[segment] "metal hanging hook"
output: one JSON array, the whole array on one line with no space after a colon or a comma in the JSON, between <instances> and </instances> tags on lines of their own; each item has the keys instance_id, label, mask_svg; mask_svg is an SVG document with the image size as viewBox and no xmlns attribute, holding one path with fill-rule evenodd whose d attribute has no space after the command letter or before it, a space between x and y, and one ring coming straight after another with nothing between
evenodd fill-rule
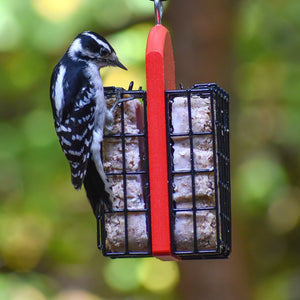
<instances>
[{"instance_id":1,"label":"metal hanging hook","mask_svg":"<svg viewBox=\"0 0 300 300\"><path fill-rule=\"evenodd\" d=\"M155 17L156 25L161 24L162 15L163 11L163 3L159 0L154 0Z\"/></svg>"},{"instance_id":2,"label":"metal hanging hook","mask_svg":"<svg viewBox=\"0 0 300 300\"><path fill-rule=\"evenodd\" d=\"M163 11L163 1L166 1L164 0L151 0L149 1L154 1L154 5L155 17L156 25L161 24L161 22Z\"/></svg>"}]
</instances>

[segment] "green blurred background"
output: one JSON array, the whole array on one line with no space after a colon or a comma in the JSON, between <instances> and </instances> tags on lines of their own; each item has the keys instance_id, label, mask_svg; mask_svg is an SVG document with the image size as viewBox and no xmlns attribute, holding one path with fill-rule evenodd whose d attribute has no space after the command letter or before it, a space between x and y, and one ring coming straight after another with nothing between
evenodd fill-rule
<instances>
[{"instance_id":1,"label":"green blurred background","mask_svg":"<svg viewBox=\"0 0 300 300\"><path fill-rule=\"evenodd\" d=\"M84 192L76 192L71 185L68 165L58 143L53 124L49 96L49 81L52 70L74 37L83 30L97 31L110 41L122 62L129 68L128 72L110 68L102 72L104 84L127 87L132 79L136 87L145 85L145 73L144 58L147 35L154 22L153 2L143 0L0 0L0 225L0 300L38 300L51 299L55 300L146 299L214 299L300 300L300 201L299 135L300 93L300 0L294 0L168 0L163 22L170 30L173 40L177 81L188 87L195 83L216 82L231 94L232 207L233 211L233 252L228 260L186 262L182 263L164 262L154 259L136 259L114 260L102 257L96 246L96 224Z\"/></svg>"}]
</instances>

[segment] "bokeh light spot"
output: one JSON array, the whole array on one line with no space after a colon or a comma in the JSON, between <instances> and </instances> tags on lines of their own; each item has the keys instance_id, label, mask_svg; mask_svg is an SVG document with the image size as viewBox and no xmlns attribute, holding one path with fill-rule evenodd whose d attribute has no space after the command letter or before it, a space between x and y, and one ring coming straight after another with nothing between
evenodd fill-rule
<instances>
[{"instance_id":1,"label":"bokeh light spot","mask_svg":"<svg viewBox=\"0 0 300 300\"><path fill-rule=\"evenodd\" d=\"M47 219L43 216L32 213L19 215L5 214L1 215L0 222L0 239L2 242L0 246L0 253L5 264L9 269L23 271L30 270L38 264L48 244L51 234L51 228Z\"/></svg>"},{"instance_id":2,"label":"bokeh light spot","mask_svg":"<svg viewBox=\"0 0 300 300\"><path fill-rule=\"evenodd\" d=\"M18 43L20 39L20 26L17 19L12 13L7 6L7 5L3 0L0 4L0 51L8 51L14 48ZM7 34L7 30L9 27L9 34Z\"/></svg>"},{"instance_id":3,"label":"bokeh light spot","mask_svg":"<svg viewBox=\"0 0 300 300\"><path fill-rule=\"evenodd\" d=\"M16 288L15 288L12 294L10 299L13 300L46 300L46 297L37 289L32 286L28 285L22 285Z\"/></svg>"},{"instance_id":4,"label":"bokeh light spot","mask_svg":"<svg viewBox=\"0 0 300 300\"><path fill-rule=\"evenodd\" d=\"M235 176L236 181L240 196L240 201L248 211L254 211L268 206L272 200L272 195L274 195L280 186L284 186L287 180L285 172L276 156L266 153L256 153L255 157L250 155L246 161L240 166Z\"/></svg>"},{"instance_id":5,"label":"bokeh light spot","mask_svg":"<svg viewBox=\"0 0 300 300\"><path fill-rule=\"evenodd\" d=\"M177 263L172 261L163 262L155 258L149 259L143 259L139 269L139 275L141 282L144 287L152 292L159 293L164 293L169 291L175 287L179 280L179 269Z\"/></svg>"},{"instance_id":6,"label":"bokeh light spot","mask_svg":"<svg viewBox=\"0 0 300 300\"><path fill-rule=\"evenodd\" d=\"M48 146L51 142L56 141L56 137L54 133L54 128L52 120L52 116L46 111L38 109L40 110L34 110L25 117L23 124L23 129L29 143L33 146L39 147Z\"/></svg>"},{"instance_id":7,"label":"bokeh light spot","mask_svg":"<svg viewBox=\"0 0 300 300\"><path fill-rule=\"evenodd\" d=\"M276 198L271 204L268 211L268 220L273 231L279 234L283 234L288 232L292 230L296 227L299 222L300 218L300 201L299 203L300 191L297 189L289 189L289 190L279 193Z\"/></svg>"},{"instance_id":8,"label":"bokeh light spot","mask_svg":"<svg viewBox=\"0 0 300 300\"><path fill-rule=\"evenodd\" d=\"M82 2L82 0L66 0L62 1L60 0L32 0L32 4L37 13L43 17L51 21L58 22L63 20L75 13L80 7Z\"/></svg>"},{"instance_id":9,"label":"bokeh light spot","mask_svg":"<svg viewBox=\"0 0 300 300\"><path fill-rule=\"evenodd\" d=\"M140 284L138 273L140 261L139 259L121 259L117 260L109 260L104 270L104 277L108 285L112 288L118 291L123 292L127 292L132 291L138 288Z\"/></svg>"},{"instance_id":10,"label":"bokeh light spot","mask_svg":"<svg viewBox=\"0 0 300 300\"><path fill-rule=\"evenodd\" d=\"M102 298L96 296L86 291L77 289L67 289L69 290L65 290L58 294L54 299L55 300L101 300Z\"/></svg>"}]
</instances>

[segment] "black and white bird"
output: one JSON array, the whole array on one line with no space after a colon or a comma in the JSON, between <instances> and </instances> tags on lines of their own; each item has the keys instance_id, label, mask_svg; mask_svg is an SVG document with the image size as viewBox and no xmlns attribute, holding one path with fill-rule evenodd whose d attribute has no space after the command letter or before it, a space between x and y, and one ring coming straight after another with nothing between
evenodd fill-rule
<instances>
[{"instance_id":1,"label":"black and white bird","mask_svg":"<svg viewBox=\"0 0 300 300\"><path fill-rule=\"evenodd\" d=\"M111 125L113 118L113 111L107 109L104 94L103 86L99 70L104 67L109 66L115 66L127 70L125 66L119 61L114 50L108 42L101 36L89 30L78 35L71 44L67 51L56 66L52 74L51 80L50 95L55 127L61 147L69 162L71 170L71 177L73 186L78 190L84 185L87 195L96 217L98 216L100 203L104 203L107 208L111 210L111 191L104 170L100 152L104 133L104 127Z\"/></svg>"}]
</instances>

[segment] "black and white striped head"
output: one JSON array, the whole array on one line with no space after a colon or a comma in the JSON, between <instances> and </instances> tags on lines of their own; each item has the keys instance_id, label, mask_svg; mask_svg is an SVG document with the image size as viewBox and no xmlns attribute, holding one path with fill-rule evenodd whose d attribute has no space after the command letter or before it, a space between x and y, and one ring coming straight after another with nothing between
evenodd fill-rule
<instances>
[{"instance_id":1,"label":"black and white striped head","mask_svg":"<svg viewBox=\"0 0 300 300\"><path fill-rule=\"evenodd\" d=\"M70 58L75 61L83 60L88 62L93 63L99 68L111 66L119 67L126 70L128 69L119 61L113 48L103 37L98 34L90 31L86 31L79 34L74 40L70 46L67 53Z\"/></svg>"}]
</instances>

